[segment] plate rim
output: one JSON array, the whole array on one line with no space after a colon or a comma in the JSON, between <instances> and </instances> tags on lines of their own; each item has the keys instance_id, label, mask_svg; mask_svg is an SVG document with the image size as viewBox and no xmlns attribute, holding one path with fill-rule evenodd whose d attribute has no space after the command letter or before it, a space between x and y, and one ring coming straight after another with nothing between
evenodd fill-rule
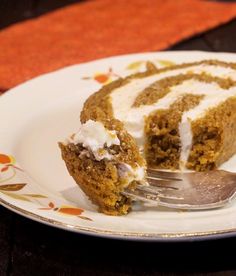
<instances>
[{"instance_id":1,"label":"plate rim","mask_svg":"<svg viewBox=\"0 0 236 276\"><path fill-rule=\"evenodd\" d=\"M236 233L236 228L229 229L225 230L221 230L201 232L181 232L177 234L175 233L158 233L160 234L152 233L141 234L134 232L117 232L110 230L104 230L94 229L90 227L75 226L70 224L64 223L53 219L47 218L42 216L26 210L20 207L14 205L1 198L0 199L0 205L13 212L17 214L26 218L42 224L63 230L66 230L75 233L104 238L123 240L150 242L184 242L197 241L214 240L224 238L234 237Z\"/></svg>"},{"instance_id":2,"label":"plate rim","mask_svg":"<svg viewBox=\"0 0 236 276\"><path fill-rule=\"evenodd\" d=\"M232 237L236 236L236 228L201 232L195 232L163 233L153 233L121 232L117 232L113 230L106 230L98 229L76 225L67 224L60 221L42 216L10 203L2 198L0 194L0 205L18 214L31 220L61 229L76 233L89 235L98 237L124 240L152 242L177 242L196 241L200 241ZM90 64L95 62L99 62L133 56L142 56L156 54L170 54L183 55L191 53L192 54L215 54L216 58L222 55L236 55L235 53L227 52L215 52L207 51L189 50L185 51L171 51L143 52L112 56L72 65L67 66L35 77L22 83L17 85L1 95L0 99L7 96L14 96L15 90L22 86L35 80L58 73L60 71L66 70L73 67Z\"/></svg>"}]
</instances>

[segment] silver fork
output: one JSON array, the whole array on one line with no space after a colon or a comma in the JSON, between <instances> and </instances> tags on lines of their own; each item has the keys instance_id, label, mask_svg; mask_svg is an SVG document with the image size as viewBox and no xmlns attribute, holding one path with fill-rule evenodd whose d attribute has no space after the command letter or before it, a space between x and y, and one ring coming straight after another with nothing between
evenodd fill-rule
<instances>
[{"instance_id":1,"label":"silver fork","mask_svg":"<svg viewBox=\"0 0 236 276\"><path fill-rule=\"evenodd\" d=\"M164 206L169 208L193 210L200 210L217 208L222 207L233 200L236 194L236 173L233 173L222 170L215 170L207 172L188 172L182 173L161 171L159 170L149 168L147 171L147 177L148 185L138 184L135 190L125 190L122 194L137 201L143 201L156 204L154 205Z\"/></svg>"}]
</instances>

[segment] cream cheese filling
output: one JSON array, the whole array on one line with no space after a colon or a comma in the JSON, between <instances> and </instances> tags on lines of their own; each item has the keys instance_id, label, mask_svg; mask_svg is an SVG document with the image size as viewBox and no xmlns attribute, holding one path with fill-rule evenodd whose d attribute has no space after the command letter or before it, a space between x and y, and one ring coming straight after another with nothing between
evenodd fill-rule
<instances>
[{"instance_id":1,"label":"cream cheese filling","mask_svg":"<svg viewBox=\"0 0 236 276\"><path fill-rule=\"evenodd\" d=\"M120 178L125 180L126 186L125 184L126 188L132 181L137 181L141 183L146 183L145 178L145 171L146 171L145 167L142 167L138 166L135 168L134 168L129 165L125 163L119 163L117 167L119 176Z\"/></svg>"},{"instance_id":2,"label":"cream cheese filling","mask_svg":"<svg viewBox=\"0 0 236 276\"><path fill-rule=\"evenodd\" d=\"M120 145L120 141L116 134L116 131L111 131L105 128L103 124L101 122L97 122L92 120L88 120L85 124L82 124L78 132L72 135L72 136L67 139L66 143L80 144L84 145L82 146L88 150L88 151L85 150L81 152L81 155L85 155L89 152L87 151L92 152L93 156L94 154L95 159L99 161L105 158L109 160L110 160L114 157L104 148L105 146L109 147L113 145Z\"/></svg>"}]
</instances>

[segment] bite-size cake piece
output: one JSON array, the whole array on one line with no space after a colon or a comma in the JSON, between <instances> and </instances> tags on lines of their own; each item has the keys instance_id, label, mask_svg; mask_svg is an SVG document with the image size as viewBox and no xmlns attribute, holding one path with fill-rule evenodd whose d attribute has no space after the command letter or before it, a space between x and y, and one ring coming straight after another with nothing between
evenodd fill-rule
<instances>
[{"instance_id":1,"label":"bite-size cake piece","mask_svg":"<svg viewBox=\"0 0 236 276\"><path fill-rule=\"evenodd\" d=\"M100 211L110 215L126 214L131 209L131 200L120 193L126 188L134 189L137 182L142 182L145 178L145 161L141 156L134 140L125 130L119 129L119 124L112 124L113 128L108 129L100 121L87 120L81 127L78 133L74 134L66 141L60 144L63 159L65 160L68 171L84 192L88 195L92 202L99 206Z\"/></svg>"},{"instance_id":2,"label":"bite-size cake piece","mask_svg":"<svg viewBox=\"0 0 236 276\"><path fill-rule=\"evenodd\" d=\"M202 171L214 169L230 158L236 151L236 64L212 60L178 65L162 69L158 69L149 64L147 71L133 75L110 83L88 98L81 113L81 120L82 126L78 133L69 138L66 143L60 143L63 158L71 175L93 202L97 204L102 212L115 215L128 213L132 202L121 193L126 187L135 188L136 182L145 181L145 165L162 169L188 169Z\"/></svg>"}]
</instances>

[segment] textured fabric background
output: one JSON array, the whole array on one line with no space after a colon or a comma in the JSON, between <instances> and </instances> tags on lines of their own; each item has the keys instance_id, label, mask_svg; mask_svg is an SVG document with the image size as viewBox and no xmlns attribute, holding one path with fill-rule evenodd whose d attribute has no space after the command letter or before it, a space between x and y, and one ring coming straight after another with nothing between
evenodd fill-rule
<instances>
[{"instance_id":1,"label":"textured fabric background","mask_svg":"<svg viewBox=\"0 0 236 276\"><path fill-rule=\"evenodd\" d=\"M32 20L17 24L5 29L0 32L0 91L3 91L35 76L69 65L109 56L123 54L147 51L154 51L164 49L177 42L231 20L236 16L236 3L222 3L204 0L92 0L69 6Z\"/></svg>"}]
</instances>

